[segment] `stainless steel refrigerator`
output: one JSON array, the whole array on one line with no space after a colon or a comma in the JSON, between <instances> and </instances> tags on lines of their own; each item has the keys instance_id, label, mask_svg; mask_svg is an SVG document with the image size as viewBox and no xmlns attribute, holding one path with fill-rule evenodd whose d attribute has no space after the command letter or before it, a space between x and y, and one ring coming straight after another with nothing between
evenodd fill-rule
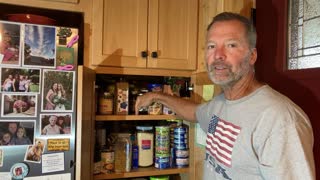
<instances>
[{"instance_id":1,"label":"stainless steel refrigerator","mask_svg":"<svg viewBox=\"0 0 320 180\"><path fill-rule=\"evenodd\" d=\"M25 179L29 180L46 179L61 179L66 180L71 179L90 178L91 144L92 134L91 123L93 102L88 101L86 105L82 105L84 89L88 88L87 97L91 97L94 92L92 87L94 76L84 76L85 69L82 65L83 55L83 14L31 8L32 12L26 13L21 13L24 8L4 5L8 9L0 14L0 75L1 83L0 100L1 104L0 125L0 179ZM83 78L90 78L90 84L85 87ZM83 115L83 106L87 106L87 112ZM80 161L85 161L88 168L84 169L85 165ZM82 153L83 148L87 152L86 156ZM83 126L87 126L85 131Z\"/></svg>"}]
</instances>

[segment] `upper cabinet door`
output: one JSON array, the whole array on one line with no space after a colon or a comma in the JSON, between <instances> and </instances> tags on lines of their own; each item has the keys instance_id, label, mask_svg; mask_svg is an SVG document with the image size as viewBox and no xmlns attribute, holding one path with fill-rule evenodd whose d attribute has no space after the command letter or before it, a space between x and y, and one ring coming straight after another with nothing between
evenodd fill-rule
<instances>
[{"instance_id":1,"label":"upper cabinet door","mask_svg":"<svg viewBox=\"0 0 320 180\"><path fill-rule=\"evenodd\" d=\"M105 0L93 0L93 10L92 53L93 57L90 65L99 66L130 67L145 68L172 69L179 70L193 70L196 68L197 34L198 0ZM142 57L143 50L148 57Z\"/></svg>"},{"instance_id":2,"label":"upper cabinet door","mask_svg":"<svg viewBox=\"0 0 320 180\"><path fill-rule=\"evenodd\" d=\"M197 49L198 5L198 0L150 0L149 9L149 20L148 43L148 48L150 55L147 64L147 68L175 69L180 70L194 70L196 67L196 60L197 58L196 53ZM156 58L151 56L156 55Z\"/></svg>"},{"instance_id":3,"label":"upper cabinet door","mask_svg":"<svg viewBox=\"0 0 320 180\"><path fill-rule=\"evenodd\" d=\"M146 67L146 59L141 56L141 52L147 50L147 36L148 2L147 0L93 0L93 12L92 51L93 56L91 65L99 66L133 67Z\"/></svg>"}]
</instances>

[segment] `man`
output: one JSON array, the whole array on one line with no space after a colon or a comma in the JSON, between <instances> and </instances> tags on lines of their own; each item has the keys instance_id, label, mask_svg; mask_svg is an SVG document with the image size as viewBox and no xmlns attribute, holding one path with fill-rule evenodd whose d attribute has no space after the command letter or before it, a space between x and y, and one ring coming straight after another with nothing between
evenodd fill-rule
<instances>
[{"instance_id":1,"label":"man","mask_svg":"<svg viewBox=\"0 0 320 180\"><path fill-rule=\"evenodd\" d=\"M157 101L172 109L179 117L192 122L199 122L201 128L207 132L206 158L205 156L203 175L204 179L246 179L250 180L271 179L288 180L315 179L315 170L313 154L313 138L312 127L306 114L293 102L264 83L258 82L255 78L254 65L257 59L256 40L256 32L251 22L246 18L234 13L221 13L215 17L208 27L206 53L206 63L209 76L214 83L222 87L223 93L213 99L209 102L201 105L180 98L158 93L149 93L139 97L136 102L136 113L139 108L149 105L152 101Z\"/></svg>"},{"instance_id":2,"label":"man","mask_svg":"<svg viewBox=\"0 0 320 180\"><path fill-rule=\"evenodd\" d=\"M45 135L53 135L60 134L60 128L57 124L56 126L57 120L57 116L53 115L52 114L49 118L49 124L44 127L42 131L42 134Z\"/></svg>"},{"instance_id":3,"label":"man","mask_svg":"<svg viewBox=\"0 0 320 180\"><path fill-rule=\"evenodd\" d=\"M17 133L18 125L16 122L9 122L8 125L8 130L10 133L12 138L17 137Z\"/></svg>"}]
</instances>

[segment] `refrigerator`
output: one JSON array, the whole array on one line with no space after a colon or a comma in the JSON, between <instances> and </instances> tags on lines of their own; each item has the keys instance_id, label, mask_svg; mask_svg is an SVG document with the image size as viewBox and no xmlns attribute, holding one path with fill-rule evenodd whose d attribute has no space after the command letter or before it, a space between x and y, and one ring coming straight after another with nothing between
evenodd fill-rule
<instances>
[{"instance_id":1,"label":"refrigerator","mask_svg":"<svg viewBox=\"0 0 320 180\"><path fill-rule=\"evenodd\" d=\"M29 8L9 5L0 4L0 9L7 9L0 13L0 78L1 82L0 97L0 180L23 179L28 180L57 179L62 180L81 179L90 179L91 167L90 163L92 158L91 151L92 127L92 100L85 100L86 104L82 104L84 93L91 99L94 93L93 86L94 76L92 72L82 66L83 58L83 17L82 13L66 12L43 9ZM86 78L90 85L84 84Z\"/></svg>"}]
</instances>

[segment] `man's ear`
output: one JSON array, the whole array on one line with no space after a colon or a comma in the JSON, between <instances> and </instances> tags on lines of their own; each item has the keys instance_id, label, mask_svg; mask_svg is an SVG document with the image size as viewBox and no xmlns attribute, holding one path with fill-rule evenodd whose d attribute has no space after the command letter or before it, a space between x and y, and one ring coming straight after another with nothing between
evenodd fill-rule
<instances>
[{"instance_id":1,"label":"man's ear","mask_svg":"<svg viewBox=\"0 0 320 180\"><path fill-rule=\"evenodd\" d=\"M249 60L250 65L254 65L257 59L257 50L258 49L254 48L252 50L251 48L250 62Z\"/></svg>"}]
</instances>

